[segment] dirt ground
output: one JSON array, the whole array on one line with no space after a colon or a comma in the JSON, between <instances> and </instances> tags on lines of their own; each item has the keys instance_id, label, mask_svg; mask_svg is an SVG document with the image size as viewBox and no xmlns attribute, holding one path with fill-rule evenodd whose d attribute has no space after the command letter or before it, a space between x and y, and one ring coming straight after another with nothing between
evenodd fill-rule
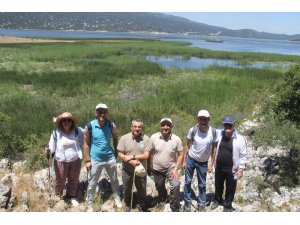
<instances>
[{"instance_id":1,"label":"dirt ground","mask_svg":"<svg viewBox=\"0 0 300 225\"><path fill-rule=\"evenodd\" d=\"M35 43L58 42L74 42L74 40L63 40L47 39L29 38L16 37L6 36L0 36L0 43Z\"/></svg>"},{"instance_id":2,"label":"dirt ground","mask_svg":"<svg viewBox=\"0 0 300 225\"><path fill-rule=\"evenodd\" d=\"M72 42L81 41L98 42L142 42L146 40L140 39L97 39L80 39L76 40L64 39L52 39L34 38L25 38L19 37L5 36L1 36L0 34L0 44L3 43L41 43L60 42Z\"/></svg>"}]
</instances>

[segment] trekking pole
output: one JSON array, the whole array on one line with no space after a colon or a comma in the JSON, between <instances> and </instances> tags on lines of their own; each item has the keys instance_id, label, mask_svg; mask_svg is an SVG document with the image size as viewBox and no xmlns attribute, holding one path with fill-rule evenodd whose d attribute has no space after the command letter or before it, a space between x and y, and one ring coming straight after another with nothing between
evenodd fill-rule
<instances>
[{"instance_id":1,"label":"trekking pole","mask_svg":"<svg viewBox=\"0 0 300 225\"><path fill-rule=\"evenodd\" d=\"M131 203L130 206L132 210L133 197L133 195L135 180L135 169L134 171L133 180L131 194Z\"/></svg>"},{"instance_id":2,"label":"trekking pole","mask_svg":"<svg viewBox=\"0 0 300 225\"><path fill-rule=\"evenodd\" d=\"M89 181L89 173L91 173L91 171L89 170L87 170L87 176L86 187L84 199L85 200L87 196L88 187Z\"/></svg>"},{"instance_id":3,"label":"trekking pole","mask_svg":"<svg viewBox=\"0 0 300 225\"><path fill-rule=\"evenodd\" d=\"M51 207L51 203L50 203L52 195L51 197L51 159L50 154L47 154L48 166L48 196L49 200L48 198L49 207ZM45 147L48 148L48 146Z\"/></svg>"}]
</instances>

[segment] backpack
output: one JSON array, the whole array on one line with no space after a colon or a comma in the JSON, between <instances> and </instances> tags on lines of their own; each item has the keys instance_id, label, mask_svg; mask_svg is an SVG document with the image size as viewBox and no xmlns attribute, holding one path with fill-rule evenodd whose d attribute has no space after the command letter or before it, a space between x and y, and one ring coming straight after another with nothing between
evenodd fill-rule
<instances>
[{"instance_id":1,"label":"backpack","mask_svg":"<svg viewBox=\"0 0 300 225\"><path fill-rule=\"evenodd\" d=\"M51 155L52 158L54 158L56 150L57 142L58 138L57 137L57 128L55 128L52 132L54 141L55 143L55 150ZM78 137L79 131L78 127L76 125L75 130L75 137Z\"/></svg>"},{"instance_id":2,"label":"backpack","mask_svg":"<svg viewBox=\"0 0 300 225\"><path fill-rule=\"evenodd\" d=\"M87 125L87 129L88 129L90 135L90 139L89 146L91 149L91 145L92 131L92 125L90 121ZM109 127L111 131L111 135L112 135L113 127L113 123L109 120L107 120ZM115 150L115 158L117 158L117 150Z\"/></svg>"},{"instance_id":3,"label":"backpack","mask_svg":"<svg viewBox=\"0 0 300 225\"><path fill-rule=\"evenodd\" d=\"M92 125L90 121L87 125L88 130L90 135L90 140L92 136L92 134L91 136L92 130ZM111 135L113 130L113 125L111 121L109 120L107 120L109 126L111 131Z\"/></svg>"},{"instance_id":4,"label":"backpack","mask_svg":"<svg viewBox=\"0 0 300 225\"><path fill-rule=\"evenodd\" d=\"M194 140L194 138L196 134L198 128L198 124L196 124L193 128L191 136L191 144ZM217 135L216 130L216 128L212 127L211 128L213 138L213 142L216 142Z\"/></svg>"}]
</instances>

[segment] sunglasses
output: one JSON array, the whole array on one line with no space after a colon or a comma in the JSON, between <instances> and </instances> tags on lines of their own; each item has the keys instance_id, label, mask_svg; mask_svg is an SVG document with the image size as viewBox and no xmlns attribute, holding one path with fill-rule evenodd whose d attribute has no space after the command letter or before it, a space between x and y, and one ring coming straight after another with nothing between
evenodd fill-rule
<instances>
[{"instance_id":1,"label":"sunglasses","mask_svg":"<svg viewBox=\"0 0 300 225\"><path fill-rule=\"evenodd\" d=\"M96 112L100 115L105 114L107 114L107 111L105 110L100 110Z\"/></svg>"},{"instance_id":2,"label":"sunglasses","mask_svg":"<svg viewBox=\"0 0 300 225\"><path fill-rule=\"evenodd\" d=\"M166 126L170 127L173 126L169 123L161 123L160 126L162 127Z\"/></svg>"},{"instance_id":3,"label":"sunglasses","mask_svg":"<svg viewBox=\"0 0 300 225\"><path fill-rule=\"evenodd\" d=\"M224 123L224 125L223 123L224 127L232 127L234 125L229 123Z\"/></svg>"},{"instance_id":4,"label":"sunglasses","mask_svg":"<svg viewBox=\"0 0 300 225\"><path fill-rule=\"evenodd\" d=\"M72 120L70 119L62 119L62 122L72 122Z\"/></svg>"}]
</instances>

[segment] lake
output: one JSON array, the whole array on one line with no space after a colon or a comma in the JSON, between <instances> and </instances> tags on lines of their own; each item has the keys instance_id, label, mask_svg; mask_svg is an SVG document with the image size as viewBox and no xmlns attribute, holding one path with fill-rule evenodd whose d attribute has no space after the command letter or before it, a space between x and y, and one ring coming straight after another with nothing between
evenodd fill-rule
<instances>
[{"instance_id":1,"label":"lake","mask_svg":"<svg viewBox=\"0 0 300 225\"><path fill-rule=\"evenodd\" d=\"M148 56L145 58L149 61L154 62L164 67L170 68L172 67L176 67L182 69L202 69L212 65L220 66L236 68L264 68L283 67L287 67L291 65L288 63L282 64L267 62L258 62L246 64L241 64L234 60L227 60L215 59L203 58L191 57L188 59L186 59L181 56L173 56L169 57L165 56Z\"/></svg>"},{"instance_id":2,"label":"lake","mask_svg":"<svg viewBox=\"0 0 300 225\"><path fill-rule=\"evenodd\" d=\"M207 42L208 37L197 35L169 34L140 33L120 32L100 32L78 31L42 30L28 30L6 29L0 29L0 35L5 36L27 37L62 38L84 38L88 39L97 38L138 38L159 39L163 41L187 41L192 43L189 47L196 47L209 49L214 50L230 51L243 52L259 52L283 54L296 55L300 55L300 43L284 40L254 39L244 38L226 37L218 36L217 39L222 40L222 43L211 42Z\"/></svg>"}]
</instances>

